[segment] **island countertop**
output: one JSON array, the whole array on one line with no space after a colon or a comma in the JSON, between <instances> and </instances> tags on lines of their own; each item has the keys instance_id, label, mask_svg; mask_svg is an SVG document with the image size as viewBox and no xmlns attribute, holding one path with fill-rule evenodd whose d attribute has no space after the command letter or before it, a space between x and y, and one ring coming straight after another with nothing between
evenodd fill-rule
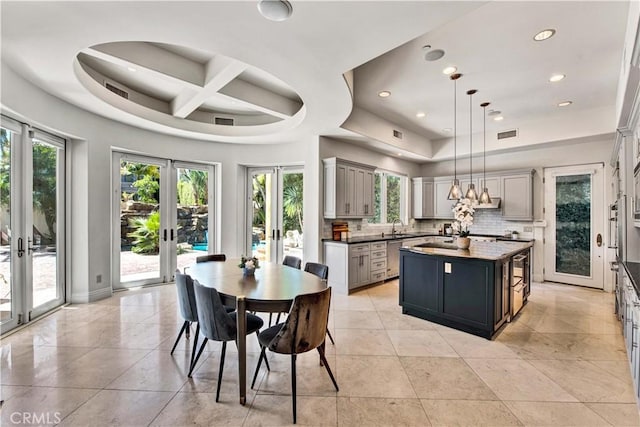
<instances>
[{"instance_id":1,"label":"island countertop","mask_svg":"<svg viewBox=\"0 0 640 427\"><path fill-rule=\"evenodd\" d=\"M477 241L472 241L469 249L457 249L455 244L446 245L438 244L437 247L428 247L429 243L422 245L407 247L402 247L401 250L432 256L441 256L473 259L492 260L496 261L508 258L516 254L533 246L533 242L519 242L499 241L495 242Z\"/></svg>"}]
</instances>

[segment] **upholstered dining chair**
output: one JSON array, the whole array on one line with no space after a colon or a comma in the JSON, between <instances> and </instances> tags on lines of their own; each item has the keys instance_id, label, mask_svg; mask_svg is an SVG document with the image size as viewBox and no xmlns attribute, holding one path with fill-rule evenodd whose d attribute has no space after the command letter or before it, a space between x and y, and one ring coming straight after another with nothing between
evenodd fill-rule
<instances>
[{"instance_id":1,"label":"upholstered dining chair","mask_svg":"<svg viewBox=\"0 0 640 427\"><path fill-rule=\"evenodd\" d=\"M189 339L190 333L190 324L193 322L198 322L197 309L192 278L189 275L181 274L179 270L176 270L175 275L175 281L178 297L178 303L181 315L184 320L184 322L170 353L172 356L184 332L187 339ZM189 367L193 364L194 358L200 327L198 323L196 331Z\"/></svg>"},{"instance_id":2,"label":"upholstered dining chair","mask_svg":"<svg viewBox=\"0 0 640 427\"><path fill-rule=\"evenodd\" d=\"M188 377L192 377L192 372L206 346L208 340L221 341L222 343L216 395L216 402L219 401L220 390L226 351L226 342L237 340L237 312L228 313L221 301L220 295L215 288L206 287L194 280L194 286L197 309L198 323L201 328L204 339L196 356L190 368ZM263 325L263 320L259 317L253 314L247 313L247 335L254 333L258 334L259 330Z\"/></svg>"},{"instance_id":3,"label":"upholstered dining chair","mask_svg":"<svg viewBox=\"0 0 640 427\"><path fill-rule=\"evenodd\" d=\"M323 264L311 262L307 262L305 265L304 271L308 272L317 276L327 283L328 280L328 274L329 270L328 266ZM327 326L327 330L326 332L332 344L335 345L334 340Z\"/></svg>"},{"instance_id":4,"label":"upholstered dining chair","mask_svg":"<svg viewBox=\"0 0 640 427\"><path fill-rule=\"evenodd\" d=\"M196 263L215 261L220 262L226 261L226 255L224 254L208 254L206 255L198 256L196 259Z\"/></svg>"},{"instance_id":5,"label":"upholstered dining chair","mask_svg":"<svg viewBox=\"0 0 640 427\"><path fill-rule=\"evenodd\" d=\"M284 265L298 269L301 269L301 265L302 261L301 259L290 255L286 255L283 260L283 265Z\"/></svg>"},{"instance_id":6,"label":"upholstered dining chair","mask_svg":"<svg viewBox=\"0 0 640 427\"><path fill-rule=\"evenodd\" d=\"M291 355L291 375L293 422L295 425L297 416L296 405L296 355L317 349L320 359L331 379L336 391L340 391L338 385L333 375L326 358L324 349L331 295L331 288L327 288L315 293L299 295L295 297L287 319L284 323L273 326L259 333L258 337L261 347L261 352L253 378L251 387L253 388L263 359L266 363L266 348L276 353Z\"/></svg>"}]
</instances>

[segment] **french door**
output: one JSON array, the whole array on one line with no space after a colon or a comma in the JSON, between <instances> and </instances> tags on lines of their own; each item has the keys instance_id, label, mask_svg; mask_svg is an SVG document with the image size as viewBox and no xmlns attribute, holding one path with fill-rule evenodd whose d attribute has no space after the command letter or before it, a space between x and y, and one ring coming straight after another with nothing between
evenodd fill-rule
<instances>
[{"instance_id":1,"label":"french door","mask_svg":"<svg viewBox=\"0 0 640 427\"><path fill-rule=\"evenodd\" d=\"M3 117L0 132L0 289L0 330L5 332L42 314L64 303L65 297L65 139L34 129Z\"/></svg>"},{"instance_id":2,"label":"french door","mask_svg":"<svg viewBox=\"0 0 640 427\"><path fill-rule=\"evenodd\" d=\"M248 168L248 208L246 253L256 257L262 261L281 263L285 255L291 255L304 260L303 233L303 197L304 175L302 166L286 166L288 167L254 168Z\"/></svg>"},{"instance_id":3,"label":"french door","mask_svg":"<svg viewBox=\"0 0 640 427\"><path fill-rule=\"evenodd\" d=\"M606 245L603 241L604 219L604 169L601 164L544 169L545 197L545 217L546 221L544 255L545 259L544 280L604 289L604 253Z\"/></svg>"},{"instance_id":4,"label":"french door","mask_svg":"<svg viewBox=\"0 0 640 427\"><path fill-rule=\"evenodd\" d=\"M212 251L216 248L215 241L213 215L209 214L209 207L214 205L214 166L114 152L113 157L114 178L113 221L114 238L112 259L114 288L127 288L173 281L176 268L182 269L195 261L196 256Z\"/></svg>"}]
</instances>

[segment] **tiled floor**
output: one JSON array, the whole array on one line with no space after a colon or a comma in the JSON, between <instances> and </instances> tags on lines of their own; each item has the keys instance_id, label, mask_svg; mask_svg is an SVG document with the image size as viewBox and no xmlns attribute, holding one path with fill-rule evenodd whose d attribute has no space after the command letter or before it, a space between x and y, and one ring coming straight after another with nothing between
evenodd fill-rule
<instances>
[{"instance_id":1,"label":"tiled floor","mask_svg":"<svg viewBox=\"0 0 640 427\"><path fill-rule=\"evenodd\" d=\"M586 426L593 425L640 426L619 324L613 314L612 295L592 290L552 284L534 284L531 299L520 316L493 342L400 314L397 280L348 296L334 295L330 325L336 344L327 346L328 359L341 389L337 394L314 352L298 358L298 424L343 426L516 425ZM73 426L123 425L130 426L227 425L268 426L291 424L290 367L289 357L270 354L271 373L262 372L246 406L239 405L237 396L235 346L229 346L220 403L214 403L220 344L211 342L191 380L186 377L189 343L184 341L173 356L168 355L182 320L177 315L175 290L171 285L120 293L99 303L67 307L2 340L2 425L34 423ZM257 360L258 345L249 337L249 377Z\"/></svg>"}]
</instances>

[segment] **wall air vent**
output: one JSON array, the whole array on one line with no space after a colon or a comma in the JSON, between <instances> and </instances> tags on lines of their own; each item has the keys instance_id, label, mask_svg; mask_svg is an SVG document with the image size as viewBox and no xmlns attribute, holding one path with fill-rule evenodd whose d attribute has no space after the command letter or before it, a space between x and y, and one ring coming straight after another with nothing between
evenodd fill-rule
<instances>
[{"instance_id":1,"label":"wall air vent","mask_svg":"<svg viewBox=\"0 0 640 427\"><path fill-rule=\"evenodd\" d=\"M234 120L233 118L215 117L214 118L214 124L218 125L233 126L234 124Z\"/></svg>"},{"instance_id":2,"label":"wall air vent","mask_svg":"<svg viewBox=\"0 0 640 427\"><path fill-rule=\"evenodd\" d=\"M118 87L109 82L105 82L105 87L110 91L123 98L128 99L129 97L129 93L121 88Z\"/></svg>"},{"instance_id":3,"label":"wall air vent","mask_svg":"<svg viewBox=\"0 0 640 427\"><path fill-rule=\"evenodd\" d=\"M401 132L397 130L393 130L393 135L395 138L402 139L403 137L403 136L402 132Z\"/></svg>"},{"instance_id":4,"label":"wall air vent","mask_svg":"<svg viewBox=\"0 0 640 427\"><path fill-rule=\"evenodd\" d=\"M518 136L518 131L517 129L513 129L511 130L503 131L497 133L497 139L500 140L509 138L513 138Z\"/></svg>"}]
</instances>

